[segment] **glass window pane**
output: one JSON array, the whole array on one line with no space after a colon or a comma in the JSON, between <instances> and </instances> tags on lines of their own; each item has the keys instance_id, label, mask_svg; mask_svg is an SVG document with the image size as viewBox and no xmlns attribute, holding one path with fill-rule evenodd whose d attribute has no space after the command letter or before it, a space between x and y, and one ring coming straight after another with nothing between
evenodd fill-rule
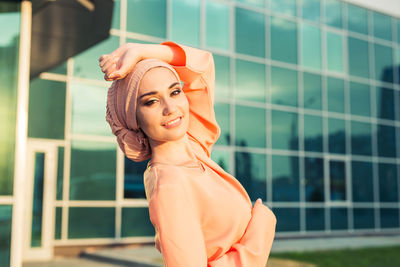
<instances>
[{"instance_id":1,"label":"glass window pane","mask_svg":"<svg viewBox=\"0 0 400 267\"><path fill-rule=\"evenodd\" d=\"M124 198L140 198L144 199L146 198L144 185L143 180L143 175L147 167L148 160L140 162L135 162L131 160L124 156Z\"/></svg>"},{"instance_id":2,"label":"glass window pane","mask_svg":"<svg viewBox=\"0 0 400 267\"><path fill-rule=\"evenodd\" d=\"M270 7L271 11L288 15L295 16L296 16L297 12L296 4L296 0L270 0Z\"/></svg>"},{"instance_id":3,"label":"glass window pane","mask_svg":"<svg viewBox=\"0 0 400 267\"><path fill-rule=\"evenodd\" d=\"M328 131L329 153L345 154L346 150L346 144L345 125L345 121L340 119L330 118L328 120Z\"/></svg>"},{"instance_id":4,"label":"glass window pane","mask_svg":"<svg viewBox=\"0 0 400 267\"><path fill-rule=\"evenodd\" d=\"M265 16L264 14L240 8L235 8L235 16L236 20L235 27L235 48L236 52L260 57L265 57Z\"/></svg>"},{"instance_id":5,"label":"glass window pane","mask_svg":"<svg viewBox=\"0 0 400 267\"><path fill-rule=\"evenodd\" d=\"M331 201L345 201L347 200L346 191L346 179L345 162L343 161L336 161L332 160L329 162L329 166L330 170L329 169L330 177L330 195Z\"/></svg>"},{"instance_id":6,"label":"glass window pane","mask_svg":"<svg viewBox=\"0 0 400 267\"><path fill-rule=\"evenodd\" d=\"M298 85L297 71L287 69L278 67L271 67L271 94L270 99L271 97L271 103L276 104L282 105L297 106L298 104L298 90L297 83Z\"/></svg>"},{"instance_id":7,"label":"glass window pane","mask_svg":"<svg viewBox=\"0 0 400 267\"><path fill-rule=\"evenodd\" d=\"M120 29L120 18L121 0L114 0L114 4L113 11L112 19L111 28L116 29Z\"/></svg>"},{"instance_id":8,"label":"glass window pane","mask_svg":"<svg viewBox=\"0 0 400 267\"><path fill-rule=\"evenodd\" d=\"M344 230L348 229L348 212L347 208L332 208L330 209L331 229L334 230Z\"/></svg>"},{"instance_id":9,"label":"glass window pane","mask_svg":"<svg viewBox=\"0 0 400 267\"><path fill-rule=\"evenodd\" d=\"M310 25L303 23L301 28L302 48L302 53L301 57L302 61L302 65L308 67L317 69L321 69L321 35L320 28Z\"/></svg>"},{"instance_id":10,"label":"glass window pane","mask_svg":"<svg viewBox=\"0 0 400 267\"><path fill-rule=\"evenodd\" d=\"M368 46L368 42L363 40L351 37L348 37L348 48L349 74L355 76L363 77L368 79L370 74L369 69L369 59Z\"/></svg>"},{"instance_id":11,"label":"glass window pane","mask_svg":"<svg viewBox=\"0 0 400 267\"><path fill-rule=\"evenodd\" d=\"M71 161L70 184L70 200L115 200L116 158L116 145L112 143L91 142L83 141L73 141L71 145Z\"/></svg>"},{"instance_id":12,"label":"glass window pane","mask_svg":"<svg viewBox=\"0 0 400 267\"><path fill-rule=\"evenodd\" d=\"M347 5L347 17L346 15L347 21L347 26L348 30L360 33L367 34L368 34L368 17L367 10L363 8L354 5L348 4Z\"/></svg>"},{"instance_id":13,"label":"glass window pane","mask_svg":"<svg viewBox=\"0 0 400 267\"><path fill-rule=\"evenodd\" d=\"M28 130L28 136L36 138L60 139L64 139L65 121L65 111L66 89L66 83L53 81L44 80L37 78L30 82L29 97L29 107Z\"/></svg>"},{"instance_id":14,"label":"glass window pane","mask_svg":"<svg viewBox=\"0 0 400 267\"><path fill-rule=\"evenodd\" d=\"M252 6L260 7L264 7L265 3L265 1L263 0L235 0L238 2L244 3L249 5Z\"/></svg>"},{"instance_id":15,"label":"glass window pane","mask_svg":"<svg viewBox=\"0 0 400 267\"><path fill-rule=\"evenodd\" d=\"M396 138L396 131L394 126L391 126L378 124L377 126L377 130L378 154L380 157L390 157L395 158L396 156L396 146L398 141Z\"/></svg>"},{"instance_id":16,"label":"glass window pane","mask_svg":"<svg viewBox=\"0 0 400 267\"><path fill-rule=\"evenodd\" d=\"M75 82L70 82L70 88L72 96L72 105L71 132L75 134L101 135L104 136L112 136L111 128L105 119L106 110L107 92L108 88L100 87L98 86Z\"/></svg>"},{"instance_id":17,"label":"glass window pane","mask_svg":"<svg viewBox=\"0 0 400 267\"><path fill-rule=\"evenodd\" d=\"M397 41L400 45L400 19L398 19L397 22Z\"/></svg>"},{"instance_id":18,"label":"glass window pane","mask_svg":"<svg viewBox=\"0 0 400 267\"><path fill-rule=\"evenodd\" d=\"M271 34L270 42L271 48L271 59L290 63L297 64L297 28L296 23L281 18L275 17L271 17L270 23L271 23L270 36Z\"/></svg>"},{"instance_id":19,"label":"glass window pane","mask_svg":"<svg viewBox=\"0 0 400 267\"><path fill-rule=\"evenodd\" d=\"M371 162L352 161L351 169L352 173L352 192L353 202L374 202L373 177L373 171Z\"/></svg>"},{"instance_id":20,"label":"glass window pane","mask_svg":"<svg viewBox=\"0 0 400 267\"><path fill-rule=\"evenodd\" d=\"M1 220L0 227L1 231L0 232L0 262L5 265L2 265L8 267L10 263L11 238L12 222L12 206L10 205L0 205L0 216Z\"/></svg>"},{"instance_id":21,"label":"glass window pane","mask_svg":"<svg viewBox=\"0 0 400 267\"><path fill-rule=\"evenodd\" d=\"M397 166L394 164L380 163L378 164L379 168L379 191L380 201L383 202L397 202L398 200L398 183Z\"/></svg>"},{"instance_id":22,"label":"glass window pane","mask_svg":"<svg viewBox=\"0 0 400 267\"><path fill-rule=\"evenodd\" d=\"M305 180L305 197L306 201L315 202L321 202L325 200L324 193L324 166L322 158L310 157L304 157L305 174L304 172Z\"/></svg>"},{"instance_id":23,"label":"glass window pane","mask_svg":"<svg viewBox=\"0 0 400 267\"><path fill-rule=\"evenodd\" d=\"M373 12L373 24L374 36L380 38L388 40L388 41L392 41L392 24L391 17L387 15L381 13L375 12Z\"/></svg>"},{"instance_id":24,"label":"glass window pane","mask_svg":"<svg viewBox=\"0 0 400 267\"><path fill-rule=\"evenodd\" d=\"M226 50L230 50L230 17L229 6L222 3L214 2L209 0L207 1L206 16L206 45L210 47L218 48Z\"/></svg>"},{"instance_id":25,"label":"glass window pane","mask_svg":"<svg viewBox=\"0 0 400 267\"><path fill-rule=\"evenodd\" d=\"M327 69L331 71L342 72L343 72L343 40L342 35L336 34L331 32L327 32L326 35L326 43L327 47L326 49Z\"/></svg>"},{"instance_id":26,"label":"glass window pane","mask_svg":"<svg viewBox=\"0 0 400 267\"><path fill-rule=\"evenodd\" d=\"M290 156L272 155L272 183L273 201L289 202L293 201L296 202L300 201L299 196L299 161L297 156Z\"/></svg>"},{"instance_id":27,"label":"glass window pane","mask_svg":"<svg viewBox=\"0 0 400 267\"><path fill-rule=\"evenodd\" d=\"M399 226L399 209L395 208L381 208L380 211L380 224L381 228L398 228Z\"/></svg>"},{"instance_id":28,"label":"glass window pane","mask_svg":"<svg viewBox=\"0 0 400 267\"><path fill-rule=\"evenodd\" d=\"M392 89L381 87L375 87L376 93L375 101L376 103L376 117L383 119L395 120L395 91Z\"/></svg>"},{"instance_id":29,"label":"glass window pane","mask_svg":"<svg viewBox=\"0 0 400 267\"><path fill-rule=\"evenodd\" d=\"M321 76L316 74L307 73L303 73L303 104L304 108L321 110L322 108L322 83Z\"/></svg>"},{"instance_id":30,"label":"glass window pane","mask_svg":"<svg viewBox=\"0 0 400 267\"><path fill-rule=\"evenodd\" d=\"M330 26L341 28L343 27L342 18L342 3L341 1L333 0L325 0L325 23Z\"/></svg>"},{"instance_id":31,"label":"glass window pane","mask_svg":"<svg viewBox=\"0 0 400 267\"><path fill-rule=\"evenodd\" d=\"M127 3L127 14L129 14L127 17L127 31L143 34L150 35L162 38L166 37L166 0L129 0Z\"/></svg>"},{"instance_id":32,"label":"glass window pane","mask_svg":"<svg viewBox=\"0 0 400 267\"><path fill-rule=\"evenodd\" d=\"M266 155L246 152L235 151L235 176L238 180L244 187L248 193L250 198L254 200L258 198L262 198L265 201L267 197L266 190Z\"/></svg>"},{"instance_id":33,"label":"glass window pane","mask_svg":"<svg viewBox=\"0 0 400 267\"><path fill-rule=\"evenodd\" d=\"M69 207L68 228L68 238L73 239L78 238L82 239L87 238L115 238L115 208L111 207Z\"/></svg>"},{"instance_id":34,"label":"glass window pane","mask_svg":"<svg viewBox=\"0 0 400 267\"><path fill-rule=\"evenodd\" d=\"M323 148L323 142L322 123L322 119L320 116L308 115L304 115L304 149L305 151L322 152Z\"/></svg>"},{"instance_id":35,"label":"glass window pane","mask_svg":"<svg viewBox=\"0 0 400 267\"><path fill-rule=\"evenodd\" d=\"M215 66L215 97L216 99L227 100L230 96L230 87L231 89L230 82L230 58L228 57L217 55L213 53L214 62Z\"/></svg>"},{"instance_id":36,"label":"glass window pane","mask_svg":"<svg viewBox=\"0 0 400 267\"><path fill-rule=\"evenodd\" d=\"M248 101L266 102L266 79L265 64L256 63L237 59L236 62L235 89L234 93L235 99L250 100Z\"/></svg>"},{"instance_id":37,"label":"glass window pane","mask_svg":"<svg viewBox=\"0 0 400 267\"><path fill-rule=\"evenodd\" d=\"M172 12L171 39L177 42L184 43L191 46L199 46L200 30L200 0L193 0L189 1L185 0L173 0L172 3ZM157 9L161 9L158 6ZM151 22L148 19L147 22ZM152 16L153 21L154 16Z\"/></svg>"},{"instance_id":38,"label":"glass window pane","mask_svg":"<svg viewBox=\"0 0 400 267\"><path fill-rule=\"evenodd\" d=\"M141 207L139 208L122 208L121 222L121 237L147 236L154 236L155 232L154 228L150 220L148 208L146 207Z\"/></svg>"},{"instance_id":39,"label":"glass window pane","mask_svg":"<svg viewBox=\"0 0 400 267\"><path fill-rule=\"evenodd\" d=\"M333 112L345 113L345 100L344 85L344 81L340 79L328 77L327 80L327 95L328 111Z\"/></svg>"},{"instance_id":40,"label":"glass window pane","mask_svg":"<svg viewBox=\"0 0 400 267\"><path fill-rule=\"evenodd\" d=\"M35 155L34 166L33 189L32 219L31 236L31 242L30 247L41 247L42 241L42 230L43 208L43 193L44 189L43 187L44 183L45 169L45 153L41 152L36 152Z\"/></svg>"},{"instance_id":41,"label":"glass window pane","mask_svg":"<svg viewBox=\"0 0 400 267\"><path fill-rule=\"evenodd\" d=\"M306 208L306 230L308 231L312 231L316 230L323 231L325 228L325 209L323 208Z\"/></svg>"},{"instance_id":42,"label":"glass window pane","mask_svg":"<svg viewBox=\"0 0 400 267\"><path fill-rule=\"evenodd\" d=\"M220 136L217 141L216 144L223 145L229 145L230 143L230 106L229 104L221 103L215 103L214 108L216 116L216 119L221 129L221 133Z\"/></svg>"},{"instance_id":43,"label":"glass window pane","mask_svg":"<svg viewBox=\"0 0 400 267\"><path fill-rule=\"evenodd\" d=\"M279 223L276 224L276 232L295 232L300 231L300 212L299 208L284 208L278 207L280 208L274 208L272 209Z\"/></svg>"},{"instance_id":44,"label":"glass window pane","mask_svg":"<svg viewBox=\"0 0 400 267\"><path fill-rule=\"evenodd\" d=\"M300 3L301 3L302 11L302 16L303 18L315 21L319 21L320 19L320 9L321 11L320 1L318 0L301 0Z\"/></svg>"},{"instance_id":45,"label":"glass window pane","mask_svg":"<svg viewBox=\"0 0 400 267\"><path fill-rule=\"evenodd\" d=\"M51 69L46 71L47 72L53 73L66 75L67 73L67 61L64 62L57 66Z\"/></svg>"},{"instance_id":46,"label":"glass window pane","mask_svg":"<svg viewBox=\"0 0 400 267\"><path fill-rule=\"evenodd\" d=\"M383 45L378 44L374 44L374 52L375 58L374 56L375 70L375 79L390 83L394 81L393 71L394 73L393 51L391 47Z\"/></svg>"},{"instance_id":47,"label":"glass window pane","mask_svg":"<svg viewBox=\"0 0 400 267\"><path fill-rule=\"evenodd\" d=\"M56 195L56 200L62 200L63 198L63 192L64 164L64 147L58 147L58 151L57 168L57 176Z\"/></svg>"},{"instance_id":48,"label":"glass window pane","mask_svg":"<svg viewBox=\"0 0 400 267\"><path fill-rule=\"evenodd\" d=\"M372 155L372 143L371 139L372 133L371 124L369 123L360 122L352 121L351 124L351 148L352 154L365 155Z\"/></svg>"},{"instance_id":49,"label":"glass window pane","mask_svg":"<svg viewBox=\"0 0 400 267\"><path fill-rule=\"evenodd\" d=\"M109 38L84 51L80 53L74 57L74 70L73 75L77 77L83 78L94 79L104 81L104 74L101 70L99 66L98 61L99 57L103 54L108 54L112 52L119 47L119 37L115 36L110 36ZM127 18L134 17L130 14Z\"/></svg>"},{"instance_id":50,"label":"glass window pane","mask_svg":"<svg viewBox=\"0 0 400 267\"><path fill-rule=\"evenodd\" d=\"M271 110L271 124L272 130L271 128L272 140L272 148L275 149L298 150L298 114L293 112L288 112L275 110Z\"/></svg>"},{"instance_id":51,"label":"glass window pane","mask_svg":"<svg viewBox=\"0 0 400 267\"><path fill-rule=\"evenodd\" d=\"M374 209L372 208L354 208L353 211L354 225L354 229L372 229L375 227L374 218Z\"/></svg>"},{"instance_id":52,"label":"glass window pane","mask_svg":"<svg viewBox=\"0 0 400 267\"><path fill-rule=\"evenodd\" d=\"M62 208L60 207L56 207L55 210L56 213L55 218L55 232L54 237L56 240L60 240L61 239L61 235L62 227L61 229L62 219Z\"/></svg>"},{"instance_id":53,"label":"glass window pane","mask_svg":"<svg viewBox=\"0 0 400 267\"><path fill-rule=\"evenodd\" d=\"M236 145L240 146L259 147L266 147L266 126L265 109L263 108L248 107L244 106L236 105L235 112L235 133ZM251 114L251 119L249 119L249 114Z\"/></svg>"},{"instance_id":54,"label":"glass window pane","mask_svg":"<svg viewBox=\"0 0 400 267\"><path fill-rule=\"evenodd\" d=\"M217 163L220 167L224 169L226 172L231 173L230 158L230 152L225 150L220 150L215 148L215 149L212 150L211 155L212 160Z\"/></svg>"},{"instance_id":55,"label":"glass window pane","mask_svg":"<svg viewBox=\"0 0 400 267\"><path fill-rule=\"evenodd\" d=\"M371 116L371 97L370 86L366 84L363 84L354 82L350 82L350 110L351 114L355 115L366 116Z\"/></svg>"}]
</instances>

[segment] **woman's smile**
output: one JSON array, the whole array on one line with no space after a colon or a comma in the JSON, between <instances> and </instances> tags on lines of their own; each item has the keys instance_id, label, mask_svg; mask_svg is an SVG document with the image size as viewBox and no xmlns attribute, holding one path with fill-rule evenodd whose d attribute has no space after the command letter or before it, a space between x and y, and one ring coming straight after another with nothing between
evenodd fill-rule
<instances>
[{"instance_id":1,"label":"woman's smile","mask_svg":"<svg viewBox=\"0 0 400 267\"><path fill-rule=\"evenodd\" d=\"M168 122L163 124L163 126L169 129L170 128L176 127L180 125L182 121L182 116L179 117Z\"/></svg>"}]
</instances>

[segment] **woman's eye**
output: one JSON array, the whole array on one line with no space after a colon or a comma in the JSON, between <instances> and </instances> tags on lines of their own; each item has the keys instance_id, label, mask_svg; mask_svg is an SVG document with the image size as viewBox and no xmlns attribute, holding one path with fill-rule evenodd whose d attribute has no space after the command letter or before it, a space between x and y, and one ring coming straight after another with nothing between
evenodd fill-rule
<instances>
[{"instance_id":1,"label":"woman's eye","mask_svg":"<svg viewBox=\"0 0 400 267\"><path fill-rule=\"evenodd\" d=\"M181 93L181 89L177 89L172 92L173 95L177 95Z\"/></svg>"},{"instance_id":2,"label":"woman's eye","mask_svg":"<svg viewBox=\"0 0 400 267\"><path fill-rule=\"evenodd\" d=\"M156 102L156 100L151 100L144 103L146 104L144 105L149 106Z\"/></svg>"}]
</instances>

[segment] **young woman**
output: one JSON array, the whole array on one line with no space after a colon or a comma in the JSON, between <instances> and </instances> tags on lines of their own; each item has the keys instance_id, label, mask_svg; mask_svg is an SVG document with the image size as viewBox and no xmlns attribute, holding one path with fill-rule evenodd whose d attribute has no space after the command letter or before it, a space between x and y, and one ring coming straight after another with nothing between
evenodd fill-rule
<instances>
[{"instance_id":1,"label":"young woman","mask_svg":"<svg viewBox=\"0 0 400 267\"><path fill-rule=\"evenodd\" d=\"M101 56L99 61L106 80L113 82L108 92L106 118L116 136L120 147L127 157L135 161L143 161L150 158L144 176L145 191L149 206L150 219L156 231L155 246L161 252L166 266L171 267L239 266L248 267L264 267L267 262L275 234L276 219L271 210L258 199L253 206L248 194L238 180L224 170L210 158L211 149L220 134L213 107L214 99L215 68L212 53L173 42L169 41L159 44L146 44L130 43L122 46L110 54Z\"/></svg>"}]
</instances>

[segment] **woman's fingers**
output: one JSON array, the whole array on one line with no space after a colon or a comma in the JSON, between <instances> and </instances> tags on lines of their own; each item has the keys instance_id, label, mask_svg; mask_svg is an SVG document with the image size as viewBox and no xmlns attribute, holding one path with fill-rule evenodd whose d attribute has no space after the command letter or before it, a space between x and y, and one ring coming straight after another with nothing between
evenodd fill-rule
<instances>
[{"instance_id":1,"label":"woman's fingers","mask_svg":"<svg viewBox=\"0 0 400 267\"><path fill-rule=\"evenodd\" d=\"M116 64L118 60L118 58L112 58L110 59L106 62L105 62L101 68L104 73L111 67L114 66L116 66Z\"/></svg>"}]
</instances>

